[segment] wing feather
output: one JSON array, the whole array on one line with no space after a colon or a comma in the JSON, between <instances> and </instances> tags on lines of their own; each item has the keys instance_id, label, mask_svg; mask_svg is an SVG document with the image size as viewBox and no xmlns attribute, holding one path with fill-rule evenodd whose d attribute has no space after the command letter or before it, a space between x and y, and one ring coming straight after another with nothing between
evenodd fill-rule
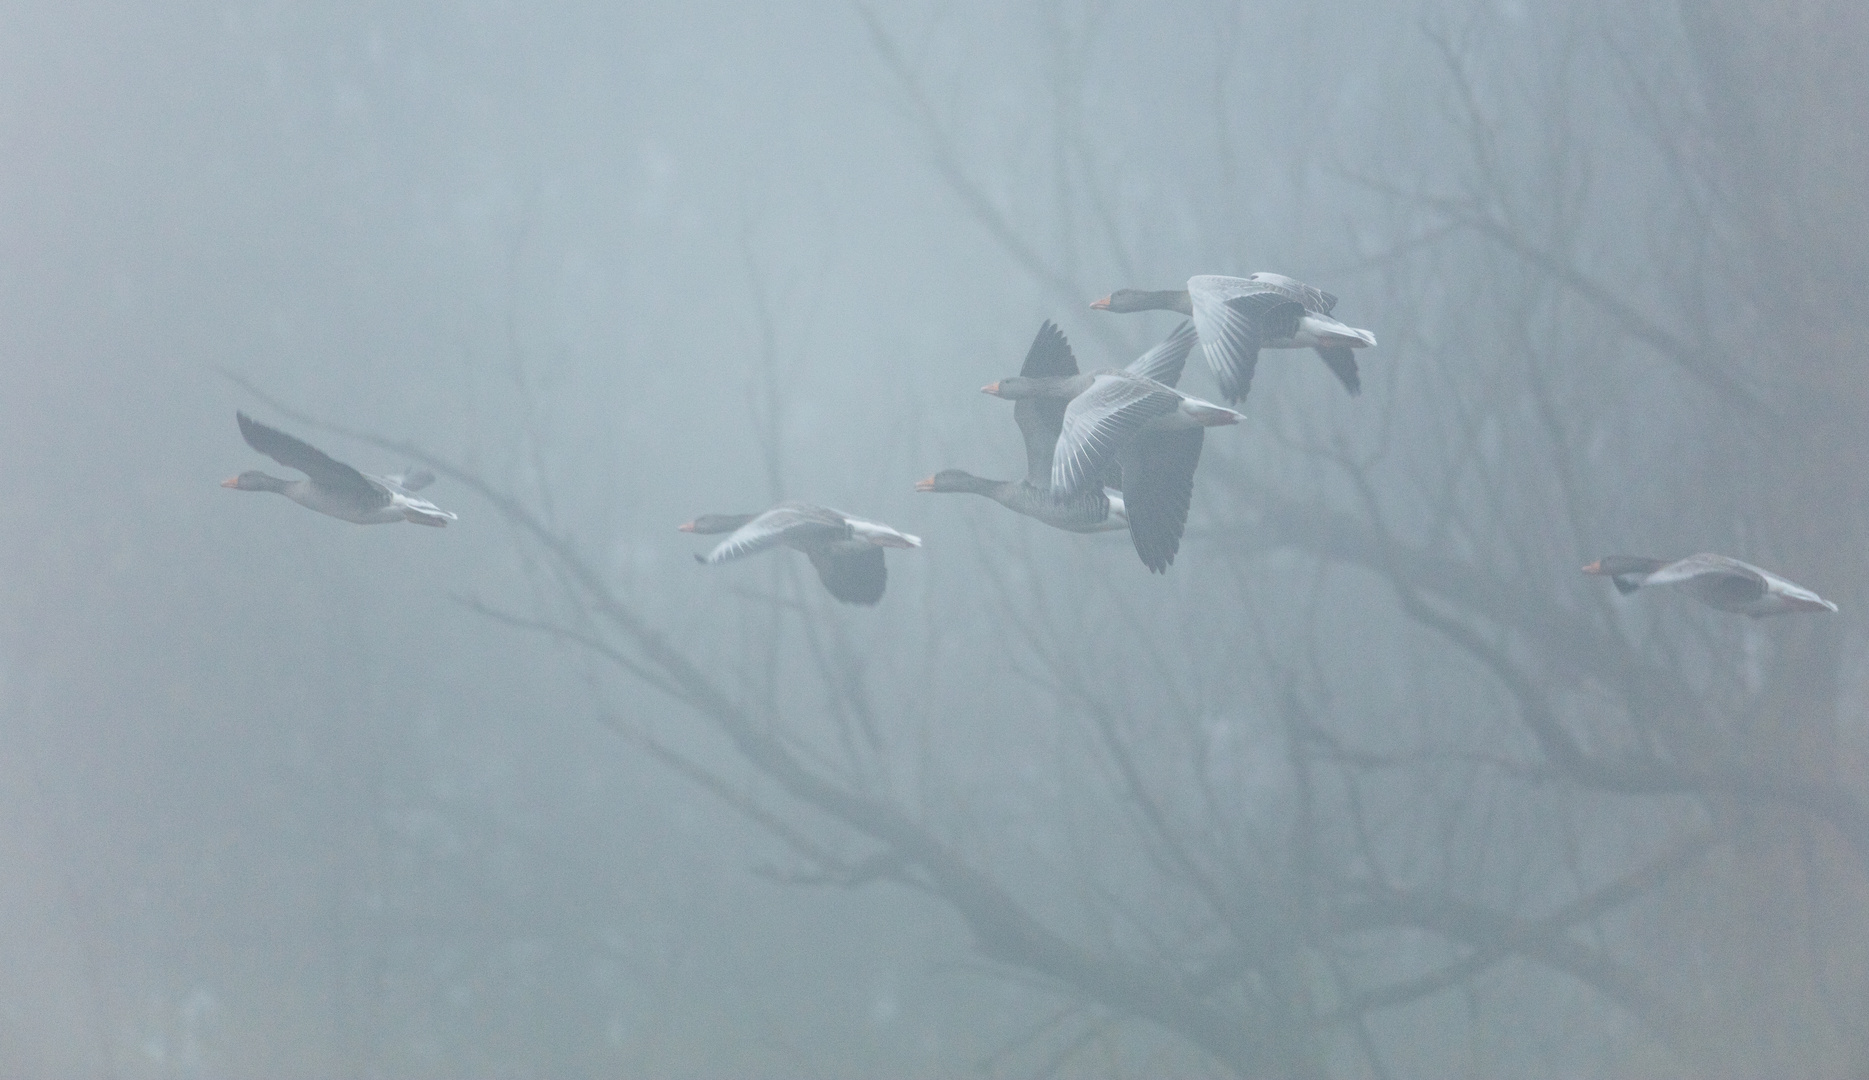
<instances>
[{"instance_id":1,"label":"wing feather","mask_svg":"<svg viewBox=\"0 0 1869 1080\"><path fill-rule=\"evenodd\" d=\"M730 534L701 560L710 566L746 557L778 546L821 539L829 541L848 529L840 520L834 525L821 514L811 512L811 508L782 504L759 515Z\"/></svg>"},{"instance_id":2,"label":"wing feather","mask_svg":"<svg viewBox=\"0 0 1869 1080\"><path fill-rule=\"evenodd\" d=\"M1060 495L1073 495L1088 485L1103 485L1124 445L1148 422L1176 411L1182 396L1176 391L1157 382L1122 374L1098 374L1089 389L1071 400L1066 409L1054 459L1050 487Z\"/></svg>"},{"instance_id":3,"label":"wing feather","mask_svg":"<svg viewBox=\"0 0 1869 1080\"><path fill-rule=\"evenodd\" d=\"M1162 342L1139 357L1124 369L1127 373L1159 382L1170 387L1175 387L1183 371L1188 354L1200 338L1192 321L1185 321Z\"/></svg>"},{"instance_id":4,"label":"wing feather","mask_svg":"<svg viewBox=\"0 0 1869 1080\"><path fill-rule=\"evenodd\" d=\"M883 547L870 546L854 553L835 553L813 549L806 552L821 581L834 598L844 603L873 605L879 602L886 588L887 574Z\"/></svg>"},{"instance_id":5,"label":"wing feather","mask_svg":"<svg viewBox=\"0 0 1869 1080\"><path fill-rule=\"evenodd\" d=\"M307 443L279 430L253 420L242 412L237 412L237 420L243 437L249 446L281 464L302 471L319 486L333 493L355 501L364 508L387 506L392 501L390 492L351 466L334 459Z\"/></svg>"},{"instance_id":6,"label":"wing feather","mask_svg":"<svg viewBox=\"0 0 1869 1080\"><path fill-rule=\"evenodd\" d=\"M1318 347L1316 351L1323 361L1343 384L1352 396L1360 395L1360 378L1358 366L1353 350L1347 346L1331 346L1329 347Z\"/></svg>"},{"instance_id":7,"label":"wing feather","mask_svg":"<svg viewBox=\"0 0 1869 1080\"><path fill-rule=\"evenodd\" d=\"M1072 376L1079 373L1079 368L1067 339L1053 321L1046 320L1041 326L1025 358L1020 371L1022 377Z\"/></svg>"},{"instance_id":8,"label":"wing feather","mask_svg":"<svg viewBox=\"0 0 1869 1080\"><path fill-rule=\"evenodd\" d=\"M1067 402L1054 398L1020 398L1014 404L1014 417L1024 439L1028 462L1027 483L1042 490L1051 486L1054 452L1061 433Z\"/></svg>"},{"instance_id":9,"label":"wing feather","mask_svg":"<svg viewBox=\"0 0 1869 1080\"><path fill-rule=\"evenodd\" d=\"M1293 336L1304 314L1304 305L1272 285L1240 279L1224 278L1190 278L1190 303L1204 355L1229 403L1237 403L1247 395L1262 344Z\"/></svg>"},{"instance_id":10,"label":"wing feather","mask_svg":"<svg viewBox=\"0 0 1869 1080\"><path fill-rule=\"evenodd\" d=\"M1197 427L1182 429L1147 429L1130 441L1121 455L1125 488L1123 497L1134 549L1151 572L1163 573L1173 561L1183 534L1191 500L1193 478L1203 446L1205 429Z\"/></svg>"}]
</instances>

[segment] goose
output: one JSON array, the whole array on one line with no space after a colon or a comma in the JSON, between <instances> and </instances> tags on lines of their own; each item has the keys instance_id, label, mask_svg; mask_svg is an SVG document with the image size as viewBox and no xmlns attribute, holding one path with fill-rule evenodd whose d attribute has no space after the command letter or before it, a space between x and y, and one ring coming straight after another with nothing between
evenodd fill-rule
<instances>
[{"instance_id":1,"label":"goose","mask_svg":"<svg viewBox=\"0 0 1869 1080\"><path fill-rule=\"evenodd\" d=\"M267 491L281 494L305 507L345 521L366 525L404 521L441 528L458 516L411 494L433 482L434 475L425 471L379 476L366 475L292 436L251 419L243 412L237 412L237 422L246 444L279 463L307 474L305 479L285 480L251 469L221 482L223 487L249 491Z\"/></svg>"},{"instance_id":2,"label":"goose","mask_svg":"<svg viewBox=\"0 0 1869 1080\"><path fill-rule=\"evenodd\" d=\"M1091 308L1119 313L1166 309L1191 316L1199 332L1202 349L1228 403L1235 404L1247 397L1260 348L1314 348L1352 396L1360 394L1360 378L1353 350L1377 345L1372 332L1351 327L1329 316L1337 301L1336 296L1277 273L1259 272L1243 278L1214 275L1191 276L1184 290L1155 290L1121 289L1091 304Z\"/></svg>"},{"instance_id":3,"label":"goose","mask_svg":"<svg viewBox=\"0 0 1869 1080\"><path fill-rule=\"evenodd\" d=\"M1244 417L1240 413L1185 394L1147 375L1128 370L1010 377L984 387L982 392L1019 402L1031 399L1054 408L1062 404L1058 438L1053 449L1049 486L1054 498L1072 499L1096 490L1115 467L1121 468L1121 488L1133 546L1150 571L1164 573L1178 551L1206 427L1236 424Z\"/></svg>"},{"instance_id":4,"label":"goose","mask_svg":"<svg viewBox=\"0 0 1869 1080\"><path fill-rule=\"evenodd\" d=\"M1838 611L1835 604L1800 586L1750 564L1723 555L1703 553L1677 560L1624 556L1607 556L1583 568L1583 573L1609 577L1619 593L1627 595L1644 586L1679 584L1702 602L1717 609L1757 617L1805 611Z\"/></svg>"},{"instance_id":5,"label":"goose","mask_svg":"<svg viewBox=\"0 0 1869 1080\"><path fill-rule=\"evenodd\" d=\"M1016 512L1064 530L1083 533L1121 530L1130 527L1121 494L1098 486L1068 498L1056 496L1051 489L1052 462L1067 403L1059 399L1030 397L1015 400L1014 415L1027 447L1028 471L1024 480L991 480L957 469L947 469L916 483L918 492L971 493L986 496ZM1174 386L1197 339L1192 323L1184 323L1164 341L1133 361L1125 370ZM1076 376L1079 369L1066 337L1049 319L1041 325L1019 372L1024 377Z\"/></svg>"},{"instance_id":6,"label":"goose","mask_svg":"<svg viewBox=\"0 0 1869 1080\"><path fill-rule=\"evenodd\" d=\"M882 598L887 581L882 548L918 548L922 542L918 537L823 506L787 500L759 514L705 514L678 527L680 531L704 535L731 533L708 554L694 556L699 563L714 565L745 557L780 545L806 553L828 591L841 602L874 606Z\"/></svg>"}]
</instances>

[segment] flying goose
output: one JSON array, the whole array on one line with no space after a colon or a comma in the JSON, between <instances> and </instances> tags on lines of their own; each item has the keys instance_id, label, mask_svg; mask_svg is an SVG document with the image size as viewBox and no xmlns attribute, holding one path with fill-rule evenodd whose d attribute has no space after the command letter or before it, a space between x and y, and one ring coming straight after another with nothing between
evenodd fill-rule
<instances>
[{"instance_id":1,"label":"flying goose","mask_svg":"<svg viewBox=\"0 0 1869 1080\"><path fill-rule=\"evenodd\" d=\"M312 510L353 523L368 525L403 521L442 528L458 516L411 494L433 482L433 474L422 470L402 475L370 476L334 459L297 438L251 419L241 411L236 417L244 440L254 449L282 464L307 474L305 479L283 480L259 471L246 471L224 481L221 486L240 490L277 492Z\"/></svg>"},{"instance_id":2,"label":"flying goose","mask_svg":"<svg viewBox=\"0 0 1869 1080\"><path fill-rule=\"evenodd\" d=\"M1837 611L1836 605L1789 581L1747 563L1723 555L1703 553L1673 561L1646 557L1607 556L1583 568L1585 574L1608 576L1619 592L1627 595L1644 586L1679 584L1685 587L1695 598L1716 609L1758 617L1802 611Z\"/></svg>"},{"instance_id":3,"label":"flying goose","mask_svg":"<svg viewBox=\"0 0 1869 1080\"><path fill-rule=\"evenodd\" d=\"M1123 497L1098 485L1064 498L1051 490L1052 461L1063 422L1066 401L1054 398L1028 397L1015 400L1014 415L1027 447L1028 471L1023 481L997 481L975 476L960 469L947 469L916 483L917 491L945 493L964 492L983 495L1019 513L1064 530L1078 532L1116 531L1129 527ZM1184 323L1164 341L1133 361L1125 370L1174 386L1197 338L1191 323ZM1080 374L1067 339L1050 320L1043 323L1028 352L1020 372L1022 377L1070 377Z\"/></svg>"},{"instance_id":4,"label":"flying goose","mask_svg":"<svg viewBox=\"0 0 1869 1080\"><path fill-rule=\"evenodd\" d=\"M1091 304L1092 308L1120 313L1165 309L1193 316L1205 356L1228 403L1237 403L1247 396L1260 348L1313 348L1353 396L1360 393L1360 378L1353 350L1376 345L1376 337L1369 331L1351 327L1330 317L1337 297L1282 275L1262 271L1243 278L1214 275L1191 276L1185 290L1153 290L1121 289Z\"/></svg>"},{"instance_id":5,"label":"flying goose","mask_svg":"<svg viewBox=\"0 0 1869 1080\"><path fill-rule=\"evenodd\" d=\"M881 599L887 583L883 547L920 548L922 540L882 524L866 521L826 507L797 501L785 501L760 514L703 515L678 527L680 531L706 535L725 533L731 534L708 554L694 556L699 563L713 565L741 558L781 545L806 553L826 588L839 601L873 606Z\"/></svg>"},{"instance_id":6,"label":"flying goose","mask_svg":"<svg viewBox=\"0 0 1869 1080\"><path fill-rule=\"evenodd\" d=\"M1164 572L1177 553L1191 497L1193 473L1200 457L1205 427L1238 423L1243 417L1235 411L1190 396L1133 369L1152 370L1147 353L1130 369L1079 374L1020 375L982 387L989 395L1061 409L1049 483L1053 498L1080 498L1100 488L1115 467L1120 466L1124 507L1135 549L1151 572Z\"/></svg>"}]
</instances>

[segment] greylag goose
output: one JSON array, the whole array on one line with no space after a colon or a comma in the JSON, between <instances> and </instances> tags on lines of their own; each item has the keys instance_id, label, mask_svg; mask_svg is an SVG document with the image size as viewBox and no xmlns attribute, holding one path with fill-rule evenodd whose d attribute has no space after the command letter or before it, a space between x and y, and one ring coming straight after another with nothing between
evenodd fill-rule
<instances>
[{"instance_id":1,"label":"greylag goose","mask_svg":"<svg viewBox=\"0 0 1869 1080\"><path fill-rule=\"evenodd\" d=\"M1677 560L1609 555L1583 568L1585 574L1608 576L1619 592L1627 595L1644 586L1679 584L1702 602L1717 609L1757 617L1804 611L1838 611L1835 604L1800 586L1757 567L1723 555L1701 553Z\"/></svg>"},{"instance_id":2,"label":"greylag goose","mask_svg":"<svg viewBox=\"0 0 1869 1080\"><path fill-rule=\"evenodd\" d=\"M1376 346L1376 337L1369 331L1348 326L1329 316L1337 297L1282 275L1260 271L1243 278L1214 275L1191 276L1184 290L1119 290L1091 304L1092 308L1120 313L1165 309L1193 316L1204 354L1229 404L1246 398L1261 348L1313 348L1352 395L1360 394L1360 379L1353 349Z\"/></svg>"},{"instance_id":3,"label":"greylag goose","mask_svg":"<svg viewBox=\"0 0 1869 1080\"><path fill-rule=\"evenodd\" d=\"M1059 435L1053 450L1049 486L1053 498L1070 499L1097 490L1116 467L1121 468L1121 488L1132 540L1139 557L1152 572L1164 572L1177 553L1191 497L1193 475L1200 456L1205 427L1238 423L1243 417L1235 411L1189 396L1134 369L1149 369L1147 353L1128 369L1081 374L1020 375L983 386L983 392L1020 402L1030 400L1059 410Z\"/></svg>"},{"instance_id":4,"label":"greylag goose","mask_svg":"<svg viewBox=\"0 0 1869 1080\"><path fill-rule=\"evenodd\" d=\"M996 481L948 468L916 484L917 491L945 493L967 492L986 496L1014 511L1061 529L1077 532L1115 531L1129 527L1122 497L1097 485L1071 497L1059 497L1051 491L1052 458L1062 426L1066 402L1053 398L1029 397L1015 400L1014 414L1025 443L1028 461L1027 477L1019 481ZM1184 323L1169 337L1131 363L1125 370L1172 386L1178 379L1196 339L1192 324ZM1049 319L1043 324L1028 351L1020 373L1022 377L1068 377L1078 375L1078 367L1067 339Z\"/></svg>"},{"instance_id":5,"label":"greylag goose","mask_svg":"<svg viewBox=\"0 0 1869 1080\"><path fill-rule=\"evenodd\" d=\"M256 421L240 411L236 418L247 445L281 464L305 473L306 479L284 480L259 471L245 471L222 482L222 486L239 490L276 492L312 510L349 522L368 525L403 521L442 528L458 516L411 494L433 481L433 474L422 470L402 475L370 476L334 459L301 440Z\"/></svg>"},{"instance_id":6,"label":"greylag goose","mask_svg":"<svg viewBox=\"0 0 1869 1080\"><path fill-rule=\"evenodd\" d=\"M731 534L705 556L696 554L697 561L711 566L784 545L806 554L831 595L845 603L875 605L881 598L886 587L885 547L920 548L922 540L882 524L866 521L827 507L787 500L760 514L704 515L678 527L681 531L706 535L725 533Z\"/></svg>"}]
</instances>

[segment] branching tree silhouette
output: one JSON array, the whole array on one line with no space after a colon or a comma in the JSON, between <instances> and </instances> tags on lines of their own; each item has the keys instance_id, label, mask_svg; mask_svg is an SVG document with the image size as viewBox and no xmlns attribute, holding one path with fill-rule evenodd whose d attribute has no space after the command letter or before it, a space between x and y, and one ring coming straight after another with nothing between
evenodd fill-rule
<instances>
[{"instance_id":1,"label":"branching tree silhouette","mask_svg":"<svg viewBox=\"0 0 1869 1080\"><path fill-rule=\"evenodd\" d=\"M1697 1075L1860 1075L1869 1065L1864 920L1869 817L1859 763L1841 753L1838 632L1815 619L1757 628L1677 605L1621 602L1577 579L1582 560L1634 543L1688 543L1773 557L1841 599L1859 598L1863 439L1846 421L1862 390L1844 378L1861 349L1819 315L1859 310L1862 252L1826 232L1866 228L1859 197L1827 188L1836 216L1815 215L1790 156L1834 153L1746 117L1734 102L1778 101L1848 127L1840 108L1865 96L1863 76L1747 3L1633 16L1606 5L1555 16L1536 44L1502 44L1487 13L1419 31L1460 157L1427 165L1381 155L1316 168L1384 232L1330 287L1390 316L1373 392L1343 408L1254 391L1251 445L1208 453L1188 545L1219 586L1146 610L1080 553L1053 554L1055 574L983 541L978 554L1005 671L1056 711L1073 784L1043 814L1066 855L1031 865L941 819L914 771L912 742L871 702L857 648L808 589L759 596L776 625L796 624L821 713L783 707L772 678L741 685L675 643L541 507L458 462L397 441L324 423L266 398L282 414L405 456L476 492L523 536L560 591L536 612L462 601L484 617L583 651L625 681L660 693L667 719L604 712L616 733L735 808L786 852L766 875L797 886L909 888L954 913L998 972L1037 981L1062 1003L983 1068L1022 1056L1055 1070L1105 1034L1140 1021L1176 1036L1226 1074L1249 1077L1389 1076L1393 1061L1440 1062L1395 1015L1428 1017L1454 1043L1475 1041L1493 996L1558 1003L1603 1025L1628 1017L1644 1032L1644 1067ZM1191 265L1146 238L1155 221L1119 200L1120 179L1078 115L1089 65L1071 40L1052 64L1049 175L989 177L881 10L855 4L881 74L953 202L1051 302L1076 305L1138 276L1284 267ZM1250 34L1223 4L1212 117L1223 208L1248 200L1226 89ZM988 192L1024 185L1043 192L1076 241L1055 258L1044 229L1006 212ZM1636 153L1654 232L1630 228L1598 179ZM697 724L745 767L736 773L663 733L660 723ZM783 486L774 382L760 408L772 486ZM1243 249L1242 227L1188 199L1176 211ZM1864 17L1817 5L1845 39L1869 42ZM1089 331L1114 349L1129 331L1110 320ZM1766 92L1769 72L1804 71L1805 81ZM1580 112L1616 122L1590 139ZM1451 994L1469 1009L1416 1012Z\"/></svg>"}]
</instances>

